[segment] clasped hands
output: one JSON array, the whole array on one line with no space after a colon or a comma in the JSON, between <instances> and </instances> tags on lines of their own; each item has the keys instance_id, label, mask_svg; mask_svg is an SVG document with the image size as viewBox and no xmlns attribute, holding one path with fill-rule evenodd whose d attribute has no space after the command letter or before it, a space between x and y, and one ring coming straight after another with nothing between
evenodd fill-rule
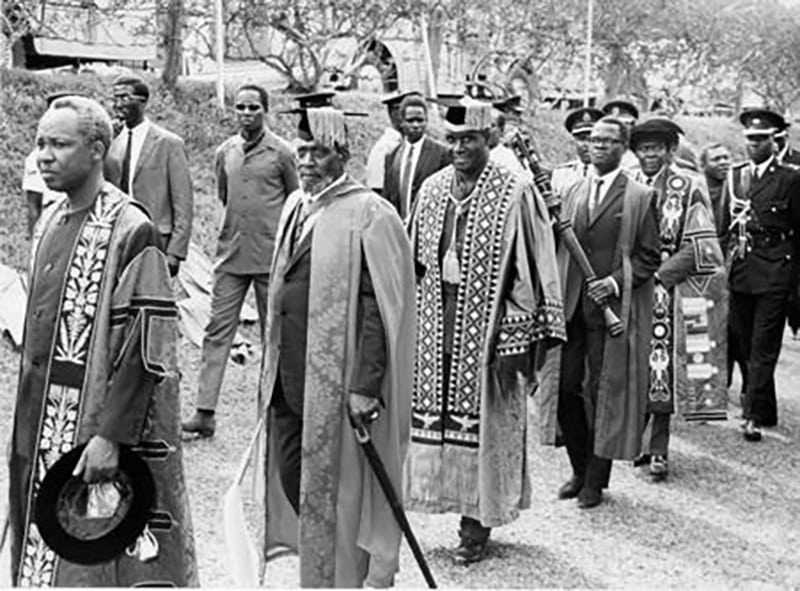
<instances>
[{"instance_id":1,"label":"clasped hands","mask_svg":"<svg viewBox=\"0 0 800 591\"><path fill-rule=\"evenodd\" d=\"M616 295L615 284L613 279L609 276L606 277L589 281L586 286L586 294L596 305L601 306L605 304L612 297Z\"/></svg>"}]
</instances>

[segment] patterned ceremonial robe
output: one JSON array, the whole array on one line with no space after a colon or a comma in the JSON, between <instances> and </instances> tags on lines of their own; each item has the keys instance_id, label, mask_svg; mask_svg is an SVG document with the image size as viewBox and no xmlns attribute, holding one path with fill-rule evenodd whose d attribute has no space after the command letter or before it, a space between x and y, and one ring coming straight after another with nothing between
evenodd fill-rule
<instances>
[{"instance_id":1,"label":"patterned ceremonial robe","mask_svg":"<svg viewBox=\"0 0 800 591\"><path fill-rule=\"evenodd\" d=\"M656 207L662 263L659 268L653 298L653 318L646 411L656 413L673 413L676 401L683 416L689 420L725 419L727 405L726 350L727 294L722 252L717 237L710 201L703 183L694 175L670 165L660 171L652 181L657 197ZM644 176L640 172L638 180L645 182Z\"/></svg>"},{"instance_id":2,"label":"patterned ceremonial robe","mask_svg":"<svg viewBox=\"0 0 800 591\"><path fill-rule=\"evenodd\" d=\"M177 317L166 260L158 247L159 235L145 212L111 184L106 182L91 207L69 213L66 198L45 210L34 235L32 270L10 460L10 519L12 538L12 581L19 586L198 586L188 499L183 476L177 374L175 366ZM37 491L48 469L65 453L97 434L130 448L146 460L156 482L156 499L147 527L159 545L156 559L141 562L134 552L126 552L114 560L94 566L76 565L58 557L43 541L32 518Z\"/></svg>"},{"instance_id":3,"label":"patterned ceremonial robe","mask_svg":"<svg viewBox=\"0 0 800 591\"><path fill-rule=\"evenodd\" d=\"M449 303L455 303L454 321L448 324L448 302L444 296L446 266L441 263L440 246L448 226L457 223L450 197L455 171L450 165L427 180L419 192L418 210L412 224L412 242L417 260L426 270L417 286L418 323L415 362L411 441L404 478L406 508L428 512L455 512L478 520L487 528L511 522L530 502L526 452L528 383L523 379L503 380L504 363L529 356L538 341L565 338L562 298L555 260L554 240L543 200L533 187L490 159L467 202L459 265L461 278ZM446 348L447 340L453 345L449 354Z\"/></svg>"}]
</instances>

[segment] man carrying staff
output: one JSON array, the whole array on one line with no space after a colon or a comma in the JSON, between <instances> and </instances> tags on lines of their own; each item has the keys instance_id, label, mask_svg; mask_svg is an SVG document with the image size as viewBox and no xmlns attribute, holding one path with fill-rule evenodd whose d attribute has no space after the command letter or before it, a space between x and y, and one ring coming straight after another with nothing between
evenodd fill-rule
<instances>
[{"instance_id":1,"label":"man carrying staff","mask_svg":"<svg viewBox=\"0 0 800 591\"><path fill-rule=\"evenodd\" d=\"M563 312L555 259L554 240L544 203L532 185L490 159L489 140L494 108L487 103L466 99L447 108L445 122L447 137L453 153L453 163L428 179L420 190L418 208L412 221L412 244L421 274L417 287L418 316L412 421L412 438L405 474L406 508L425 512L461 514L460 541L454 559L464 565L484 558L491 529L512 522L531 502L526 463L527 398L531 351L542 341L564 340Z\"/></svg>"},{"instance_id":2,"label":"man carrying staff","mask_svg":"<svg viewBox=\"0 0 800 591\"><path fill-rule=\"evenodd\" d=\"M351 425L366 426L396 490L400 489L402 465L408 441L415 311L413 264L408 240L399 216L388 202L349 178L344 169L349 155L344 113L332 107L301 109L297 144L300 189L289 197L278 225L269 296L263 371L260 389L268 411L267 446L266 549L281 545L297 548L300 556L300 585L318 587L390 586L398 568L400 531L384 495L359 448Z\"/></svg>"},{"instance_id":3,"label":"man carrying staff","mask_svg":"<svg viewBox=\"0 0 800 591\"><path fill-rule=\"evenodd\" d=\"M161 250L159 233L144 210L103 178L103 162L111 141L111 121L101 106L90 99L74 96L57 99L41 119L37 134L39 169L48 188L68 196L44 211L34 234L32 270L9 468L13 584L23 586L131 586L156 581L161 585L198 586L188 501L183 474L181 444L178 429L179 400L175 366L177 310L173 299L167 262ZM146 562L125 553L109 563L92 566L75 565L56 555L44 542L31 515L44 474L63 454L86 442L75 474L90 484L103 483L116 474L120 446L131 446L147 461L155 481L157 518L147 527L157 542L157 557Z\"/></svg>"},{"instance_id":4,"label":"man carrying staff","mask_svg":"<svg viewBox=\"0 0 800 591\"><path fill-rule=\"evenodd\" d=\"M602 502L602 489L607 488L613 459L633 460L640 452L645 412L643 395L648 383L647 367L652 321L653 275L660 261L653 191L633 180L621 169L620 164L629 142L628 129L622 120L607 116L595 123L591 133L593 173L567 190L562 203L562 218L570 221L596 277L588 283L565 248L558 250L560 277L564 283L567 344L550 352L540 375L541 433L543 443L554 445L560 429L574 474L557 492L560 499L578 498L579 508L593 508ZM616 337L609 336L601 306L605 302L623 322L624 334Z\"/></svg>"},{"instance_id":5,"label":"man carrying staff","mask_svg":"<svg viewBox=\"0 0 800 591\"><path fill-rule=\"evenodd\" d=\"M726 290L719 290L723 262L708 196L701 180L672 164L672 155L680 139L675 124L665 119L654 118L633 127L630 146L639 160L640 168L637 179L656 191L656 212L660 245L661 263L655 275L654 299L652 304L653 324L649 361L649 381L647 389L647 419L651 425L648 449L633 465L644 465L649 462L649 471L654 480L664 480L669 473L668 456L671 415L679 401L682 413L688 419L726 418L727 401L725 373Z\"/></svg>"}]
</instances>

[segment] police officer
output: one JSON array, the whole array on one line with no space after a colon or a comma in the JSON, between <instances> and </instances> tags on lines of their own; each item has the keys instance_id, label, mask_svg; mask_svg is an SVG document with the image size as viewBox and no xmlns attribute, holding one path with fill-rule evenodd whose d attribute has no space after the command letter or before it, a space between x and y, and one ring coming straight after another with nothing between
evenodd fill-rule
<instances>
[{"instance_id":1,"label":"police officer","mask_svg":"<svg viewBox=\"0 0 800 591\"><path fill-rule=\"evenodd\" d=\"M604 115L609 115L621 120L628 126L629 132L633 127L639 118L639 110L632 102L622 99L618 99L607 102L602 108ZM627 172L636 173L639 169L639 163L634 153L629 148L623 155L621 163L621 168Z\"/></svg>"},{"instance_id":2,"label":"police officer","mask_svg":"<svg viewBox=\"0 0 800 591\"><path fill-rule=\"evenodd\" d=\"M797 259L800 254L800 173L779 163L775 155L775 133L785 126L782 116L766 109L751 109L741 114L749 160L733 167L729 173L727 214L733 224L727 243L731 264L729 282L731 293L731 314L740 350L748 365L748 386L744 401L744 438L748 441L759 441L762 436L760 428L775 426L778 420L774 376L775 367L780 353L783 331L791 295L798 291Z\"/></svg>"},{"instance_id":3,"label":"police officer","mask_svg":"<svg viewBox=\"0 0 800 591\"><path fill-rule=\"evenodd\" d=\"M605 115L602 110L591 107L583 107L571 111L567 116L564 123L565 127L572 137L574 141L577 158L559 165L553 169L551 183L554 193L561 194L571 185L587 176L591 168L590 149L590 135L593 124Z\"/></svg>"}]
</instances>

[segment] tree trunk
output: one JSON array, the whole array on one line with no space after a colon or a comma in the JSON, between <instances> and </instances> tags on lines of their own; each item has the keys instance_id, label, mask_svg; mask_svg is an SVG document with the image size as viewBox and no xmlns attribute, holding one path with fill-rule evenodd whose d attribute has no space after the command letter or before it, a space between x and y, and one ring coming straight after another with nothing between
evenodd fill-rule
<instances>
[{"instance_id":1,"label":"tree trunk","mask_svg":"<svg viewBox=\"0 0 800 591\"><path fill-rule=\"evenodd\" d=\"M162 79L166 87L171 91L175 90L178 77L181 71L182 57L182 45L181 41L182 19L184 8L184 0L168 0L167 10L163 24L162 39L164 60L162 74Z\"/></svg>"}]
</instances>

